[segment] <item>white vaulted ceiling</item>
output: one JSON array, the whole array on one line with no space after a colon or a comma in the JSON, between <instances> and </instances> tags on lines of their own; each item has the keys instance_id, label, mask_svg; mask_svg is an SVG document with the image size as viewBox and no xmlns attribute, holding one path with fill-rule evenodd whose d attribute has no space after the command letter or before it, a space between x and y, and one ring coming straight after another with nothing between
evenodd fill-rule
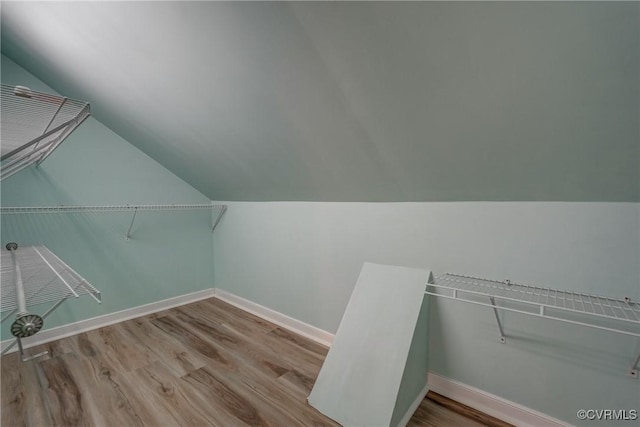
<instances>
[{"instance_id":1,"label":"white vaulted ceiling","mask_svg":"<svg viewBox=\"0 0 640 427\"><path fill-rule=\"evenodd\" d=\"M488 200L640 201L640 3L366 2L346 3L208 2L2 2L2 52L62 94L89 101L96 118L209 197L218 200L419 201Z\"/></svg>"}]
</instances>

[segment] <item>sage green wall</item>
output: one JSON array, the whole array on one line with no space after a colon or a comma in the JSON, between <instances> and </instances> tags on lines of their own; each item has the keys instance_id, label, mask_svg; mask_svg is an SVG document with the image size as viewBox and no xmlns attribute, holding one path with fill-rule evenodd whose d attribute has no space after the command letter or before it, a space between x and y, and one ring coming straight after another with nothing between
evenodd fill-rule
<instances>
[{"instance_id":1,"label":"sage green wall","mask_svg":"<svg viewBox=\"0 0 640 427\"><path fill-rule=\"evenodd\" d=\"M2 215L1 232L1 245L13 240L21 245L44 244L101 291L104 302L100 305L90 298L68 301L55 311L45 322L45 327L57 326L212 287L213 280L211 232L211 211L177 212L138 212L132 231L132 239L124 240L133 215L127 213L20 215ZM38 168L29 168L3 181L0 186L2 206L100 205L125 204L210 203L208 199L93 118L89 118ZM8 58L1 56L2 83L26 85L35 90L51 90ZM11 336L3 333L3 339Z\"/></svg>"},{"instance_id":2,"label":"sage green wall","mask_svg":"<svg viewBox=\"0 0 640 427\"><path fill-rule=\"evenodd\" d=\"M231 202L214 240L215 286L335 334L363 261L428 269L437 273L452 272L525 282L621 298L627 296L640 301L640 204L626 203L465 202L449 203L339 203ZM432 300L429 351L430 370L573 424L581 424L574 416L579 408L639 408L640 382L627 376L630 364L640 349L639 339L512 313L503 316L507 343L500 344L492 310L454 301Z\"/></svg>"}]
</instances>

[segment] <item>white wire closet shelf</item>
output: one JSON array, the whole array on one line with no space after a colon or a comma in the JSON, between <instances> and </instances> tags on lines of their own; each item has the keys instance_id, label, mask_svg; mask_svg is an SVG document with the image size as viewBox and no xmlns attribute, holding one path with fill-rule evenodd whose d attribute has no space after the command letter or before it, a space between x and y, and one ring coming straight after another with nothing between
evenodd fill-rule
<instances>
[{"instance_id":1,"label":"white wire closet shelf","mask_svg":"<svg viewBox=\"0 0 640 427\"><path fill-rule=\"evenodd\" d=\"M101 303L101 293L79 274L58 257L44 245L19 247L14 243L8 243L6 248L2 248L0 259L0 310L3 314L1 321L5 321L16 314L16 319L12 325L11 332L16 337L16 341L2 350L2 355L17 342L23 355L21 339L33 335L39 331L43 324L43 320L66 300L72 298L77 298L86 295ZM27 311L27 307L39 306L43 304L53 304L43 315L34 314Z\"/></svg>"},{"instance_id":2,"label":"white wire closet shelf","mask_svg":"<svg viewBox=\"0 0 640 427\"><path fill-rule=\"evenodd\" d=\"M619 299L589 294L512 282L508 280L501 281L450 273L435 277L427 285L426 293L437 297L456 300L493 308L500 335L500 342L505 343L506 339L498 311L508 311L580 325L636 337L640 337L640 304L628 298ZM638 377L637 365L640 360L640 353L631 367L630 376Z\"/></svg>"},{"instance_id":3,"label":"white wire closet shelf","mask_svg":"<svg viewBox=\"0 0 640 427\"><path fill-rule=\"evenodd\" d=\"M0 157L1 165L0 180L3 180L33 164L39 165L43 161L90 115L90 107L87 102L70 99L66 97L35 91L23 86L14 86L2 84L0 92L0 101L1 105L0 116L1 137L0 144Z\"/></svg>"},{"instance_id":4,"label":"white wire closet shelf","mask_svg":"<svg viewBox=\"0 0 640 427\"><path fill-rule=\"evenodd\" d=\"M132 228L138 211L168 211L191 210L212 210L212 216L217 208L217 215L212 220L212 226L211 231L214 231L225 213L227 209L227 205L213 204L162 204L140 205L70 205L49 206L0 207L0 214L4 215L35 214L83 213L120 212L133 212L131 222L126 235L127 241L131 236Z\"/></svg>"},{"instance_id":5,"label":"white wire closet shelf","mask_svg":"<svg viewBox=\"0 0 640 427\"><path fill-rule=\"evenodd\" d=\"M97 301L101 300L100 292L46 247L45 245L21 247L16 251L16 257L20 267L22 276L26 303L31 306L45 303L54 302L62 298L78 297L84 295L92 295ZM0 312L6 313L17 309L17 297L15 287L15 271L10 252L3 247L1 255L1 291Z\"/></svg>"},{"instance_id":6,"label":"white wire closet shelf","mask_svg":"<svg viewBox=\"0 0 640 427\"><path fill-rule=\"evenodd\" d=\"M132 211L139 210L150 211L173 210L192 210L211 209L217 207L223 207L226 205L206 204L152 204L148 205L136 204L123 204L119 205L69 205L45 206L0 207L0 214L28 214L86 212L99 212Z\"/></svg>"}]
</instances>

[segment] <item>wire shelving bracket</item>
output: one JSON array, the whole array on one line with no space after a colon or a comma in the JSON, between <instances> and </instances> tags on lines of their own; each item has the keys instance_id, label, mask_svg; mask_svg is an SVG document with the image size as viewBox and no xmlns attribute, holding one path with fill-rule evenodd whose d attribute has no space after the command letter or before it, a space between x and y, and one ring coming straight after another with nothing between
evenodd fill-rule
<instances>
[{"instance_id":1,"label":"wire shelving bracket","mask_svg":"<svg viewBox=\"0 0 640 427\"><path fill-rule=\"evenodd\" d=\"M633 301L629 298L617 299L589 294L515 283L508 280L501 281L450 273L439 276L435 276L428 281L426 294L437 297L456 300L492 308L496 319L501 343L506 343L506 338L499 314L499 310L508 311L580 325L636 337L640 337L640 303ZM631 365L628 375L637 379L639 375L640 352Z\"/></svg>"},{"instance_id":2,"label":"wire shelving bracket","mask_svg":"<svg viewBox=\"0 0 640 427\"><path fill-rule=\"evenodd\" d=\"M35 91L23 86L14 86L2 84L0 91L0 122L2 130L0 149L0 160L1 164L0 181L5 179L33 164L40 165L90 114L90 106L87 102L75 100L60 96Z\"/></svg>"},{"instance_id":3,"label":"wire shelving bracket","mask_svg":"<svg viewBox=\"0 0 640 427\"><path fill-rule=\"evenodd\" d=\"M2 298L0 302L0 311L4 314L0 322L3 323L15 314L15 319L11 326L11 332L17 339L2 349L1 355L5 353L17 343L23 362L45 355L47 351L31 356L25 356L22 343L22 339L36 334L43 327L44 319L68 299L88 295L100 303L101 295L99 291L59 258L45 246L28 246L19 248L16 243L9 243L2 250L0 260L1 275L0 280L0 290ZM33 306L52 303L54 304L41 315L27 311L27 306Z\"/></svg>"}]
</instances>

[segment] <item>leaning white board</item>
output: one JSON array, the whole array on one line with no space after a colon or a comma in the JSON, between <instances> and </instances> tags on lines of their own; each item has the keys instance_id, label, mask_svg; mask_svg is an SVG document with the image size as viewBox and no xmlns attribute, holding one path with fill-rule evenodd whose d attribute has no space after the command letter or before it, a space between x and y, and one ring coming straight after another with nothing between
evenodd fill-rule
<instances>
[{"instance_id":1,"label":"leaning white board","mask_svg":"<svg viewBox=\"0 0 640 427\"><path fill-rule=\"evenodd\" d=\"M345 426L389 426L392 417L418 317L431 271L402 267L365 263L360 274L330 349L308 399L309 404L322 413Z\"/></svg>"}]
</instances>

